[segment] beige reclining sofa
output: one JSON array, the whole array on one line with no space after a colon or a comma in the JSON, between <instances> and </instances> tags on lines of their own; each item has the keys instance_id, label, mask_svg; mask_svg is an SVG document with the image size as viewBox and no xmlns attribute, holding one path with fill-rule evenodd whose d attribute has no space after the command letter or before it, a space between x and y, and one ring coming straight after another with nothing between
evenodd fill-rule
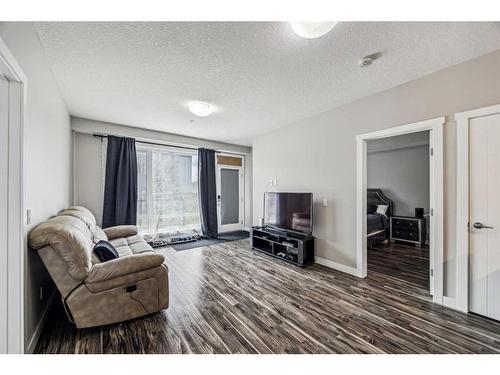
<instances>
[{"instance_id":1,"label":"beige reclining sofa","mask_svg":"<svg viewBox=\"0 0 500 375\"><path fill-rule=\"evenodd\" d=\"M95 217L87 208L74 206L60 212L57 216L42 223L32 230L29 236L30 247L37 250L61 294L64 306L70 319L79 328L83 328L110 324L135 318L168 308L168 270L164 263L164 257L153 250L138 233L136 226L117 226L102 230L96 223ZM119 254L119 258L101 263L92 251L94 246L99 240L106 240L113 244Z\"/></svg>"}]
</instances>

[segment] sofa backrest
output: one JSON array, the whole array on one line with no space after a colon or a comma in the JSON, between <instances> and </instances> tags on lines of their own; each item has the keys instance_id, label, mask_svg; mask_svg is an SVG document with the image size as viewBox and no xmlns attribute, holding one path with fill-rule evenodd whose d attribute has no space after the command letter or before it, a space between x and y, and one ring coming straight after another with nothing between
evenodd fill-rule
<instances>
[{"instance_id":1,"label":"sofa backrest","mask_svg":"<svg viewBox=\"0 0 500 375\"><path fill-rule=\"evenodd\" d=\"M88 209L78 206L74 206L60 212L58 215L42 223L32 230L29 236L29 242L31 247L37 250L49 246L55 251L64 262L68 272L73 279L82 281L88 276L92 263L91 257L94 243L99 239L108 239L102 237L102 230L96 226L95 216Z\"/></svg>"}]
</instances>

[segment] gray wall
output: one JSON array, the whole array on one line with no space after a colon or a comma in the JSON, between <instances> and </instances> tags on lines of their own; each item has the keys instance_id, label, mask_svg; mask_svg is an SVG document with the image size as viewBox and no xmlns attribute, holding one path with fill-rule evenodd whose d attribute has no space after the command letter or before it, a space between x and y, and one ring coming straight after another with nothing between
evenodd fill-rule
<instances>
[{"instance_id":1,"label":"gray wall","mask_svg":"<svg viewBox=\"0 0 500 375\"><path fill-rule=\"evenodd\" d=\"M70 118L35 31L31 23L0 22L0 35L23 70L28 80L27 90L25 128L25 206L32 211L32 224L26 227L27 231L69 205L71 201L71 137ZM25 303L25 346L28 347L45 308L53 287L51 280L36 252L27 250L26 258ZM44 298L40 301L39 288L44 287Z\"/></svg>"},{"instance_id":2,"label":"gray wall","mask_svg":"<svg viewBox=\"0 0 500 375\"><path fill-rule=\"evenodd\" d=\"M367 132L446 115L447 119L444 131L445 188L444 201L445 216L444 241L444 294L453 298L456 294L455 212L456 186L456 131L453 115L458 112L500 103L500 51L454 66L408 83L317 115L257 138L253 145L254 174L253 178L254 204L254 225L262 214L262 198L268 179L277 178L277 190L291 190L312 191L315 197L314 216L317 256L349 266L355 266L355 228L356 152L355 135ZM320 202L324 197L329 199L329 207L322 207Z\"/></svg>"},{"instance_id":3,"label":"gray wall","mask_svg":"<svg viewBox=\"0 0 500 375\"><path fill-rule=\"evenodd\" d=\"M424 212L428 214L430 201L429 186L429 133L425 132L394 137L378 140L369 141L367 147L367 188L380 188L388 198L394 202L394 215L407 216L414 216L416 206L424 208ZM417 143L415 135L420 139Z\"/></svg>"},{"instance_id":4,"label":"gray wall","mask_svg":"<svg viewBox=\"0 0 500 375\"><path fill-rule=\"evenodd\" d=\"M247 147L182 136L173 134L137 128L116 124L72 117L71 122L74 133L74 154L73 158L74 168L74 204L82 205L88 207L95 215L99 224L102 220L102 193L104 188L102 182L103 169L101 160L101 143L100 139L92 136L93 133L120 135L184 145L203 147L245 154L245 226L251 226L252 218L252 159L251 148Z\"/></svg>"}]
</instances>

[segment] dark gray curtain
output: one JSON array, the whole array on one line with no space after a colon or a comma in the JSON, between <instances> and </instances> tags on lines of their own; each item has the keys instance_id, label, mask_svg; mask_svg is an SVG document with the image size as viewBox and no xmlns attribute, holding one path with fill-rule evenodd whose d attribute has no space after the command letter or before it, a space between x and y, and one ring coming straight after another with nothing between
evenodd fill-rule
<instances>
[{"instance_id":1,"label":"dark gray curtain","mask_svg":"<svg viewBox=\"0 0 500 375\"><path fill-rule=\"evenodd\" d=\"M137 207L137 160L135 143L135 139L131 138L125 138L112 136L108 136L104 198L103 217L102 227L105 228L117 225L136 225Z\"/></svg>"},{"instance_id":2,"label":"dark gray curtain","mask_svg":"<svg viewBox=\"0 0 500 375\"><path fill-rule=\"evenodd\" d=\"M214 238L218 237L217 212L216 181L215 170L215 151L213 150L199 148L198 152L199 194L200 215L202 234L208 237Z\"/></svg>"}]
</instances>

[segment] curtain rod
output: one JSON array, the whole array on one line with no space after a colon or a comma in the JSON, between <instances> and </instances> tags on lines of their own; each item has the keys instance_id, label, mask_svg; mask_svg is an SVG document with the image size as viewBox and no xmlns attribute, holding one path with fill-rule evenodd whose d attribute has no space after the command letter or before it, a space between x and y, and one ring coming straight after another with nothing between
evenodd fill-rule
<instances>
[{"instance_id":1,"label":"curtain rod","mask_svg":"<svg viewBox=\"0 0 500 375\"><path fill-rule=\"evenodd\" d=\"M199 148L200 147L192 146L183 146L175 145L164 143L155 142L138 140L134 138L136 142L144 144L163 146L176 148L194 150L198 150ZM221 153L228 153L242 156L246 155L244 153L240 153L228 151L219 150L215 150L216 152ZM93 136L99 138L108 138L109 136L110 135L106 134L93 133Z\"/></svg>"},{"instance_id":2,"label":"curtain rod","mask_svg":"<svg viewBox=\"0 0 500 375\"><path fill-rule=\"evenodd\" d=\"M163 143L153 142L147 141L143 141L135 139L136 142L139 143L154 145L165 146L178 148L185 149L197 150L199 148L197 147L181 146L175 145L171 145ZM94 133L93 136L95 137L102 138L107 138L110 136L105 134L100 134Z\"/></svg>"}]
</instances>

